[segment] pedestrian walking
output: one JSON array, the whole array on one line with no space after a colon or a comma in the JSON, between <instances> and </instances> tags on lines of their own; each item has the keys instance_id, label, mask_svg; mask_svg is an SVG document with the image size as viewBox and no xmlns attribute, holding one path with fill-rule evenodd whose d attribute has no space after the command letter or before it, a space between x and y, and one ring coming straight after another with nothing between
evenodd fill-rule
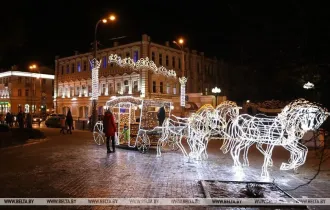
<instances>
[{"instance_id":1,"label":"pedestrian walking","mask_svg":"<svg viewBox=\"0 0 330 210\"><path fill-rule=\"evenodd\" d=\"M60 124L61 128L60 133L65 134L66 126L66 121L65 116L62 116L60 119Z\"/></svg>"},{"instance_id":2,"label":"pedestrian walking","mask_svg":"<svg viewBox=\"0 0 330 210\"><path fill-rule=\"evenodd\" d=\"M116 126L113 115L110 110L107 110L104 117L103 121L104 131L106 137L106 141L107 153L115 152L115 138ZM110 145L109 143L111 137L112 145L112 152L110 149Z\"/></svg>"},{"instance_id":3,"label":"pedestrian walking","mask_svg":"<svg viewBox=\"0 0 330 210\"><path fill-rule=\"evenodd\" d=\"M24 117L22 112L21 110L17 116L17 121L19 125L19 128L23 129L24 127Z\"/></svg>"},{"instance_id":4,"label":"pedestrian walking","mask_svg":"<svg viewBox=\"0 0 330 210\"><path fill-rule=\"evenodd\" d=\"M26 127L30 129L32 129L32 116L29 112L26 116Z\"/></svg>"},{"instance_id":5,"label":"pedestrian walking","mask_svg":"<svg viewBox=\"0 0 330 210\"><path fill-rule=\"evenodd\" d=\"M67 133L68 133L72 134L73 126L73 118L70 110L69 108L66 118L67 129Z\"/></svg>"}]
</instances>

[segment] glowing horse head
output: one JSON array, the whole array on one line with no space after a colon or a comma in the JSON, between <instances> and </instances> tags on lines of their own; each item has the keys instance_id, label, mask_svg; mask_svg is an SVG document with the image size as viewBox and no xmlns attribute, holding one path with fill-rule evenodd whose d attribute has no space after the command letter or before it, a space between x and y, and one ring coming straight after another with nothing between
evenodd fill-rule
<instances>
[{"instance_id":1,"label":"glowing horse head","mask_svg":"<svg viewBox=\"0 0 330 210\"><path fill-rule=\"evenodd\" d=\"M297 136L298 138L302 138L305 133L309 131L313 131L318 129L323 123L327 118L329 114L326 109L315 103L310 102L304 99L297 99L286 106L278 116L278 119L280 119L289 134Z\"/></svg>"}]
</instances>

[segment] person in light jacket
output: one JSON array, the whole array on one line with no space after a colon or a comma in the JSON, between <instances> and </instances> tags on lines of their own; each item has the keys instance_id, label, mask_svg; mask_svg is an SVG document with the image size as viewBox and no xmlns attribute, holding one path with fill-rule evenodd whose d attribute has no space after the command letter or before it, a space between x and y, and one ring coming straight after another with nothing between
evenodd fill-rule
<instances>
[{"instance_id":1,"label":"person in light jacket","mask_svg":"<svg viewBox=\"0 0 330 210\"><path fill-rule=\"evenodd\" d=\"M104 117L103 121L104 131L106 137L106 141L107 153L115 152L115 138L116 126L113 115L110 111L111 110L107 110ZM111 137L112 143L112 152L110 149L110 145L109 143Z\"/></svg>"}]
</instances>

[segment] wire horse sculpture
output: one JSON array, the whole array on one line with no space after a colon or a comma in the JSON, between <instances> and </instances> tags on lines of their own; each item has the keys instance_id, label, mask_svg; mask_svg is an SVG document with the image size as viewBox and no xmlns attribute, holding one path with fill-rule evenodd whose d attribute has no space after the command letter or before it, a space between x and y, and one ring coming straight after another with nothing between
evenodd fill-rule
<instances>
[{"instance_id":1,"label":"wire horse sculpture","mask_svg":"<svg viewBox=\"0 0 330 210\"><path fill-rule=\"evenodd\" d=\"M218 121L215 117L215 110L212 105L206 104L199 109L196 113L191 116L188 120L190 128L189 129L189 135L187 141L190 148L189 158L197 160L201 160L209 158L208 157L206 149L212 134L216 132Z\"/></svg>"},{"instance_id":2,"label":"wire horse sculpture","mask_svg":"<svg viewBox=\"0 0 330 210\"><path fill-rule=\"evenodd\" d=\"M189 135L189 129L188 118L183 118L172 115L174 119L168 118L166 118L162 126L162 135L160 139L158 140L157 149L157 157L161 157L161 149L166 143L170 143L173 145L177 145L181 150L185 157L189 156L188 155L183 145L182 144L182 140L185 136L186 139Z\"/></svg>"},{"instance_id":3,"label":"wire horse sculpture","mask_svg":"<svg viewBox=\"0 0 330 210\"><path fill-rule=\"evenodd\" d=\"M326 109L321 108L320 106L303 99L298 99L287 105L277 117L268 117L264 115L251 116L247 114L240 115L233 119L229 126L225 135L229 138L230 146L229 145L231 155L234 161L234 166L241 167L239 160L241 150L244 150L243 158L244 160L244 165L248 165L248 161L247 156L249 147L256 142L257 148L264 156L264 164L263 162L261 177L269 177L268 166L272 166L272 162L271 157L274 146L282 146L290 152L290 158L288 163L282 163L280 170L285 170L296 169L305 163L308 150L307 147L300 143L299 142L306 132L318 129L327 118L329 114ZM266 149L263 149L262 145L266 144Z\"/></svg>"}]
</instances>

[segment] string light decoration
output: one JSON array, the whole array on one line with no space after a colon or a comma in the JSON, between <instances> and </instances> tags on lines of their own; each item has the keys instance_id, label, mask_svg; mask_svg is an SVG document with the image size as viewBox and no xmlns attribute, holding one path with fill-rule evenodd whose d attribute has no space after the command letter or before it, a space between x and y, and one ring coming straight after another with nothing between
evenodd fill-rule
<instances>
[{"instance_id":1,"label":"string light decoration","mask_svg":"<svg viewBox=\"0 0 330 210\"><path fill-rule=\"evenodd\" d=\"M99 95L99 91L98 87L99 83L99 69L101 65L101 59L99 62L96 58L92 58L94 59L90 60L90 64L92 68L92 100L97 100Z\"/></svg>"},{"instance_id":2,"label":"string light decoration","mask_svg":"<svg viewBox=\"0 0 330 210\"><path fill-rule=\"evenodd\" d=\"M111 54L108 59L109 64L110 63L114 63L122 67L130 68L130 69L134 70L139 71L146 68L153 71L153 72L157 74L161 74L167 77L172 77L176 78L176 72L173 70L168 70L164 67L163 66L157 67L155 63L147 57L139 59L137 62L134 62L134 60L130 58L125 58L123 59L119 56L115 54Z\"/></svg>"},{"instance_id":3,"label":"string light decoration","mask_svg":"<svg viewBox=\"0 0 330 210\"><path fill-rule=\"evenodd\" d=\"M162 126L162 135L157 144L157 157L161 157L161 148L165 146L166 144L170 144L178 146L181 150L184 156L188 158L188 155L185 149L182 144L182 139L185 138L183 137L188 138L189 134L189 127L188 118L183 118L172 115L172 118L166 118Z\"/></svg>"},{"instance_id":4,"label":"string light decoration","mask_svg":"<svg viewBox=\"0 0 330 210\"><path fill-rule=\"evenodd\" d=\"M183 107L185 107L185 102L186 86L187 79L186 77L182 77L178 79L180 80L179 81L181 85L181 90L180 101L180 105Z\"/></svg>"},{"instance_id":5,"label":"string light decoration","mask_svg":"<svg viewBox=\"0 0 330 210\"><path fill-rule=\"evenodd\" d=\"M247 157L249 147L255 143L257 144L257 148L264 156L264 164L263 162L261 177L269 177L268 166L272 166L272 161L271 157L274 146L282 146L290 152L290 158L288 163L282 163L280 169L281 170L285 170L296 169L305 163L308 151L307 147L300 143L299 142L306 132L313 130L317 130L327 118L330 112L316 104L303 99L298 99L287 105L277 117L271 117L264 115L251 116L247 114L243 114L236 117L228 127L226 132L231 142L230 148L230 152L234 162L234 166L241 167L239 160L241 150L244 150L243 157L244 165L249 165ZM262 145L266 144L266 149L263 149Z\"/></svg>"},{"instance_id":6,"label":"string light decoration","mask_svg":"<svg viewBox=\"0 0 330 210\"><path fill-rule=\"evenodd\" d=\"M115 97L110 100L106 102L106 106L108 107L112 107L119 103L127 102L137 105L141 105L143 100L139 98L130 96L122 96L118 97Z\"/></svg>"},{"instance_id":7,"label":"string light decoration","mask_svg":"<svg viewBox=\"0 0 330 210\"><path fill-rule=\"evenodd\" d=\"M93 131L93 135L94 141L95 141L97 145L101 145L103 144L105 140L105 136L103 130L103 123L102 121L98 121L95 125Z\"/></svg>"}]
</instances>

